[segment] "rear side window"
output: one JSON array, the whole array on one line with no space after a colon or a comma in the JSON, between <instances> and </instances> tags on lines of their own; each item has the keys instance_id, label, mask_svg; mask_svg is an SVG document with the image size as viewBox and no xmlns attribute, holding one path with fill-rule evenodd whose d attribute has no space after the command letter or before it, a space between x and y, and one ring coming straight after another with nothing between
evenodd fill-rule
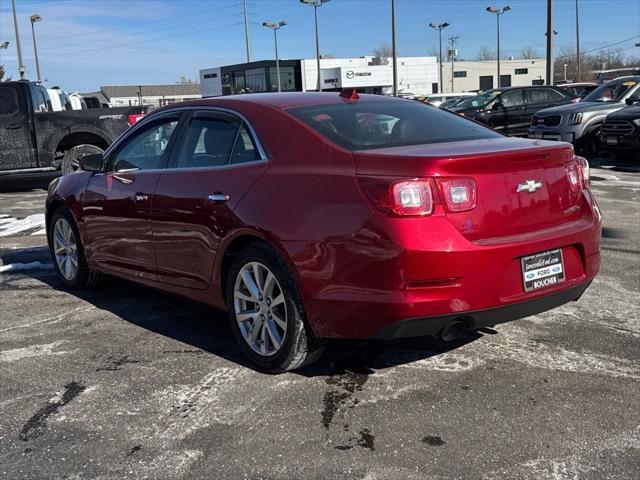
<instances>
[{"instance_id":1,"label":"rear side window","mask_svg":"<svg viewBox=\"0 0 640 480\"><path fill-rule=\"evenodd\" d=\"M11 116L19 112L19 107L17 94L15 88L0 88L0 116Z\"/></svg>"},{"instance_id":2,"label":"rear side window","mask_svg":"<svg viewBox=\"0 0 640 480\"><path fill-rule=\"evenodd\" d=\"M333 104L292 109L287 112L298 118L328 139L349 150L359 150L409 145L415 145L501 137L502 135L488 128L457 115L419 102L406 100L388 101L378 101L374 100L351 103Z\"/></svg>"}]
</instances>

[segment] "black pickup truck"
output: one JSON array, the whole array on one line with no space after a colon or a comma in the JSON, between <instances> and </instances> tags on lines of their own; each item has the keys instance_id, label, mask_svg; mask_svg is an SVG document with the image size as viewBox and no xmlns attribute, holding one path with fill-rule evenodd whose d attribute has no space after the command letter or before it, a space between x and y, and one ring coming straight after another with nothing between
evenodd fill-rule
<instances>
[{"instance_id":1,"label":"black pickup truck","mask_svg":"<svg viewBox=\"0 0 640 480\"><path fill-rule=\"evenodd\" d=\"M78 159L84 155L102 152L123 132L144 114L146 106L77 110L53 111L47 90L39 84L27 81L0 82L0 178L9 175L34 176L40 174L71 173L77 169Z\"/></svg>"}]
</instances>

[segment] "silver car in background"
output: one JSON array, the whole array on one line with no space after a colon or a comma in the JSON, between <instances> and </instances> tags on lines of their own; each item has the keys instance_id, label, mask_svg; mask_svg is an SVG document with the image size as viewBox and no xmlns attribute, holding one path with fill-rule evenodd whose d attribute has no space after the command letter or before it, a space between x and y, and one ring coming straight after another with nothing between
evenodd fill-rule
<instances>
[{"instance_id":1,"label":"silver car in background","mask_svg":"<svg viewBox=\"0 0 640 480\"><path fill-rule=\"evenodd\" d=\"M607 115L627 106L625 102L628 99L635 100L640 99L640 76L630 76L616 79L600 86L587 95L581 102L540 110L534 114L528 136L534 138L548 140L564 141L573 143L577 150L587 156L593 156L599 150L599 135L600 129Z\"/></svg>"}]
</instances>

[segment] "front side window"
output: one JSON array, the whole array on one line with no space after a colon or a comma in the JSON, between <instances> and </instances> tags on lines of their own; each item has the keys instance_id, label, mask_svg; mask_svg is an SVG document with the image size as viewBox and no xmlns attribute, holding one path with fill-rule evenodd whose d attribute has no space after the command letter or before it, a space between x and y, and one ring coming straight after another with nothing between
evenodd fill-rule
<instances>
[{"instance_id":1,"label":"front side window","mask_svg":"<svg viewBox=\"0 0 640 480\"><path fill-rule=\"evenodd\" d=\"M166 158L167 148L178 124L178 118L172 118L155 124L146 128L129 139L125 141L125 145L118 150L112 163L112 170L118 172L136 170L148 170L165 168L166 162Z\"/></svg>"},{"instance_id":2,"label":"front side window","mask_svg":"<svg viewBox=\"0 0 640 480\"><path fill-rule=\"evenodd\" d=\"M192 118L178 157L176 168L193 168L220 167L232 164L238 164L257 160L260 158L254 141L245 125L238 119L226 116L212 117L198 117Z\"/></svg>"},{"instance_id":3,"label":"front side window","mask_svg":"<svg viewBox=\"0 0 640 480\"><path fill-rule=\"evenodd\" d=\"M419 102L395 100L366 100L351 104L347 103L313 106L286 110L290 114L304 122L326 138L349 150L361 150L399 146L426 144L502 137L499 133L462 117Z\"/></svg>"}]
</instances>

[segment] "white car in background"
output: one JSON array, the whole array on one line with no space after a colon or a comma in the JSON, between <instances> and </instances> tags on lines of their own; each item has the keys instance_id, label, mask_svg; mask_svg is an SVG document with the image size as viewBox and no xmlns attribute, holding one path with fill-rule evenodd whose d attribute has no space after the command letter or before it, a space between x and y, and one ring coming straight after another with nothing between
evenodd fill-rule
<instances>
[{"instance_id":1,"label":"white car in background","mask_svg":"<svg viewBox=\"0 0 640 480\"><path fill-rule=\"evenodd\" d=\"M73 110L81 110L86 109L86 105L84 104L83 97L77 93L67 94L65 91L58 87L53 87L47 89L51 102L54 111Z\"/></svg>"}]
</instances>

